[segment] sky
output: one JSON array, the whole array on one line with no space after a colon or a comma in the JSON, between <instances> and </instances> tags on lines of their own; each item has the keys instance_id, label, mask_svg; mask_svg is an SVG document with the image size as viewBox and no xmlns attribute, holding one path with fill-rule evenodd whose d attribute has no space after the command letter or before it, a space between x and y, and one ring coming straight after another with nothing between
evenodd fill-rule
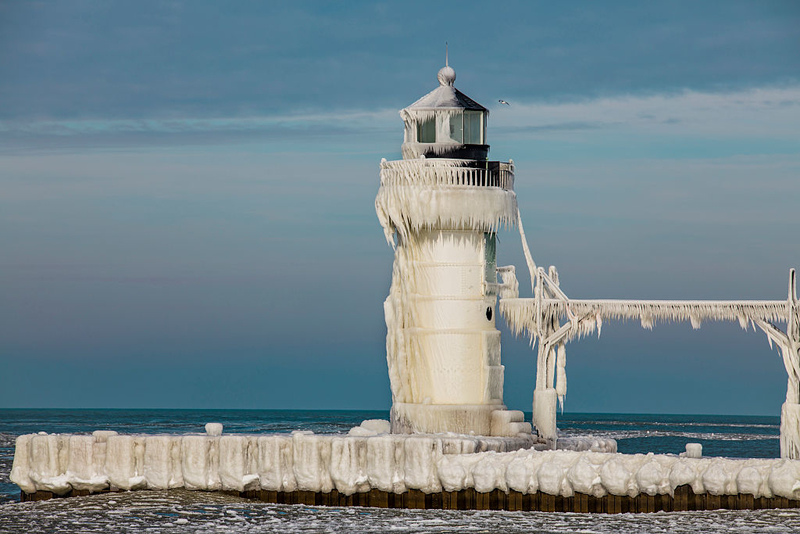
<instances>
[{"instance_id":1,"label":"sky","mask_svg":"<svg viewBox=\"0 0 800 534\"><path fill-rule=\"evenodd\" d=\"M515 160L518 202L536 263L557 266L564 291L573 298L714 299L786 299L789 268L800 267L800 4L792 1L624 2L207 2L87 2L0 2L0 407L388 409L391 400L386 370L383 301L388 293L393 258L374 212L380 158L399 159L403 129L397 111L436 87L447 41L459 89L491 110L487 134L492 160ZM780 357L762 335L728 323L659 325L652 331L620 322L604 324L602 336L569 344L567 412L779 414L787 380ZM498 322L503 335L506 405L530 412L536 354ZM517 265L523 296L531 296L518 235L506 229L499 234L498 263Z\"/></svg>"}]
</instances>

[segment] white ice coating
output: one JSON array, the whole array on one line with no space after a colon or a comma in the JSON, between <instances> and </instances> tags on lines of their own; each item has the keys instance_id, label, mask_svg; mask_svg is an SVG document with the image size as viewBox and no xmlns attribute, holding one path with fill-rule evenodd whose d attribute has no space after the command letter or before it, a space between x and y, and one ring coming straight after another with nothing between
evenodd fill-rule
<instances>
[{"instance_id":1,"label":"white ice coating","mask_svg":"<svg viewBox=\"0 0 800 534\"><path fill-rule=\"evenodd\" d=\"M750 326L762 330L767 336L770 346L776 346L781 354L788 378L786 399L781 412L781 457L786 458L800 458L800 305L797 298L795 269L790 270L788 298L784 301L661 301L639 300L585 300L568 298L560 288L557 270L552 266L546 274L542 267L536 267L530 257L520 220L519 225L533 283L534 298L501 298L499 309L512 331L517 334L525 333L529 335L532 343L538 343L536 391L534 395L534 423L540 436L550 440L556 436L555 407L541 402L536 406L537 393L555 388L560 402L566 393L566 368L564 346L567 341L601 331L603 321L611 319L639 319L643 328L652 329L657 321L689 321L696 330L706 320L723 321L737 321L745 331ZM787 324L785 332L776 326L776 321Z\"/></svg>"},{"instance_id":2,"label":"white ice coating","mask_svg":"<svg viewBox=\"0 0 800 534\"><path fill-rule=\"evenodd\" d=\"M123 490L184 488L192 490L252 490L292 491L299 490L327 492L334 488L346 494L377 488L386 491L402 492L408 488L433 490L437 483L435 465L443 454L465 454L489 450L501 452L536 446L534 437L504 438L446 435L390 435L388 420L366 420L347 435L317 435L307 431L278 435L214 435L210 434L168 435L119 435L115 432L99 431L91 435L30 434L18 437L10 479L26 492L47 491L63 495L74 489L98 491L111 487ZM612 439L564 445L605 450L616 448Z\"/></svg>"},{"instance_id":3,"label":"white ice coating","mask_svg":"<svg viewBox=\"0 0 800 534\"><path fill-rule=\"evenodd\" d=\"M608 494L622 496L672 494L677 486L690 485L695 493L718 495L752 494L756 497L783 497L800 500L800 460L758 459L692 458L684 455L624 454L596 451L615 450L614 440L573 441L572 446L595 449L583 451L530 449L532 438L494 438L447 435L395 435L383 433L367 437L348 435L318 435L308 432L296 432L290 435L118 435L114 433L87 435L26 434L18 438L11 478L24 492L47 491L62 495L73 489L164 489L182 487L192 490L249 490L330 492L333 488L347 495L372 489L400 493L413 488L428 493L472 488L483 493L497 489L525 493L541 492L568 497L578 492L599 497Z\"/></svg>"},{"instance_id":4,"label":"white ice coating","mask_svg":"<svg viewBox=\"0 0 800 534\"><path fill-rule=\"evenodd\" d=\"M694 328L699 328L703 321L737 321L746 329L752 321L786 322L788 315L786 301L658 301L636 300L590 300L570 299L566 301L558 299L541 299L539 305L545 320L567 318L567 306L573 314L578 317L578 322L570 328L565 338L569 340L596 332L603 320L640 320L643 328L652 329L656 321L670 322L681 321L690 321ZM533 299L504 299L501 303L501 312L515 334L536 330L535 317L537 302Z\"/></svg>"},{"instance_id":5,"label":"white ice coating","mask_svg":"<svg viewBox=\"0 0 800 534\"><path fill-rule=\"evenodd\" d=\"M438 228L465 229L486 232L496 232L500 226L513 225L517 218L516 196L513 191L514 179L514 170L512 162L502 164L499 172L493 173L487 170L467 167L472 161L440 158L430 159L413 159L381 162L381 185L375 202L377 215L390 245L395 246L394 233L398 234L402 240L418 230Z\"/></svg>"},{"instance_id":6,"label":"white ice coating","mask_svg":"<svg viewBox=\"0 0 800 534\"><path fill-rule=\"evenodd\" d=\"M685 447L686 451L684 455L691 458L698 458L702 457L702 444L698 443L687 443Z\"/></svg>"},{"instance_id":7,"label":"white ice coating","mask_svg":"<svg viewBox=\"0 0 800 534\"><path fill-rule=\"evenodd\" d=\"M393 399L392 430L397 433L453 432L508 436L531 433L530 425L516 418L503 427L492 422L492 412L505 410L502 400L503 368L500 362L500 333L495 327L496 292L514 290L513 271L498 285L494 252L496 229L516 220L516 197L513 191L513 163L495 163L474 169L480 162L468 160L419 158L381 163L381 185L376 200L376 211L388 241L395 249L392 284L384 306L387 329L387 360Z\"/></svg>"},{"instance_id":8,"label":"white ice coating","mask_svg":"<svg viewBox=\"0 0 800 534\"><path fill-rule=\"evenodd\" d=\"M223 425L219 423L207 423L205 426L206 433L213 436L218 436L222 434L223 429Z\"/></svg>"},{"instance_id":9,"label":"white ice coating","mask_svg":"<svg viewBox=\"0 0 800 534\"><path fill-rule=\"evenodd\" d=\"M488 117L489 111L454 87L456 75L451 66L447 65L439 71L437 77L440 85L435 89L422 97L406 108L400 111L400 115L405 124L404 143L402 147L403 157L407 159L416 158L424 153L429 152L440 155L464 145L460 140L451 138L450 121L452 116L461 114L468 110L482 113L481 121ZM417 143L417 129L419 125L431 120L435 121L435 143ZM481 128L486 128L484 123Z\"/></svg>"}]
</instances>

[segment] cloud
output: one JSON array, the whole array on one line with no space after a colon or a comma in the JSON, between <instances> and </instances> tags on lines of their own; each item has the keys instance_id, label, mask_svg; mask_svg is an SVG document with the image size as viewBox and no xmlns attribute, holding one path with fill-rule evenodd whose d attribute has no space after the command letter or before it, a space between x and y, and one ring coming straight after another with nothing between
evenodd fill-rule
<instances>
[{"instance_id":1,"label":"cloud","mask_svg":"<svg viewBox=\"0 0 800 534\"><path fill-rule=\"evenodd\" d=\"M99 148L150 146L163 146L228 145L232 143L268 139L301 143L358 135L373 135L377 132L389 134L392 125L396 128L399 123L396 110L356 111L323 114L319 113L254 117L117 119L53 120L12 120L0 121L0 138L6 151L15 151L20 149Z\"/></svg>"},{"instance_id":2,"label":"cloud","mask_svg":"<svg viewBox=\"0 0 800 534\"><path fill-rule=\"evenodd\" d=\"M560 131L567 131L584 130L597 129L608 125L598 122L574 121L576 122L565 122L539 125L519 126L508 126L503 129L503 133L510 133L514 134L518 133L537 132Z\"/></svg>"},{"instance_id":3,"label":"cloud","mask_svg":"<svg viewBox=\"0 0 800 534\"><path fill-rule=\"evenodd\" d=\"M148 3L146 8L125 3L13 3L0 5L0 118L103 118L257 116L307 109L394 108L435 87L435 75L443 60L442 42L450 37L450 57L465 91L480 101L558 100L626 93L642 94L687 89L705 91L738 89L800 80L799 11L789 3L719 2L598 5L584 0L567 5L509 1L503 9L515 15L496 25L486 25L484 9L466 9L457 2L385 4L361 1L325 5L317 3L255 3L232 7L201 0L191 2ZM444 29L441 20L450 20L457 9L459 22Z\"/></svg>"},{"instance_id":4,"label":"cloud","mask_svg":"<svg viewBox=\"0 0 800 534\"><path fill-rule=\"evenodd\" d=\"M783 136L797 139L800 133L800 85L782 87L764 87L731 92L708 92L686 91L670 94L607 97L562 103L517 103L513 109L498 109L492 116L491 126L492 134L505 137L527 133L548 135L560 131L568 135L578 130L606 130L618 132L633 131L655 135L721 136L727 138L738 136L767 136L773 138Z\"/></svg>"},{"instance_id":5,"label":"cloud","mask_svg":"<svg viewBox=\"0 0 800 534\"><path fill-rule=\"evenodd\" d=\"M620 146L628 142L623 136L632 136L635 143L645 139L655 141L664 136L674 139L715 141L753 138L751 149L757 149L768 141L780 151L797 151L800 134L800 84L781 87L765 87L729 92L705 92L689 91L645 96L623 95L555 103L518 100L512 106L493 109L489 123L489 140L520 141L527 139L581 141L597 139ZM181 118L36 120L20 119L0 121L0 138L5 151L160 146L232 145L252 141L271 140L275 150L340 150L359 147L371 152L398 149L402 127L396 110L379 108L239 117L187 117Z\"/></svg>"}]
</instances>

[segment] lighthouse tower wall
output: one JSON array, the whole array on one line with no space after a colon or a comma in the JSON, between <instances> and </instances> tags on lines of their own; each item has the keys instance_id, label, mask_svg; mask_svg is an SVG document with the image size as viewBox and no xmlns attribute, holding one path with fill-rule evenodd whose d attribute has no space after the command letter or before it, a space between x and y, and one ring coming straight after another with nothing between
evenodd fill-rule
<instances>
[{"instance_id":1,"label":"lighthouse tower wall","mask_svg":"<svg viewBox=\"0 0 800 534\"><path fill-rule=\"evenodd\" d=\"M495 327L496 286L495 233L500 225L513 222L516 215L516 197L512 190L513 168L505 163L505 182L485 169L463 168L464 160L420 159L382 163L382 185L376 201L378 215L395 250L392 285L385 306L387 330L387 356L393 396L392 431L396 433L433 432L473 433L485 435L514 433L527 430L514 416L492 430L493 412L503 411L503 367L500 362L500 333Z\"/></svg>"},{"instance_id":2,"label":"lighthouse tower wall","mask_svg":"<svg viewBox=\"0 0 800 534\"><path fill-rule=\"evenodd\" d=\"M491 412L502 408L503 367L500 363L500 333L495 327L495 293L486 282L494 283L494 235L470 230L432 229L420 231L398 246L397 254L403 265L389 297L404 312L402 334L415 369L415 384L408 384L410 396L406 396L407 402L396 402L391 413L395 431L437 432L447 429L490 433Z\"/></svg>"},{"instance_id":3,"label":"lighthouse tower wall","mask_svg":"<svg viewBox=\"0 0 800 534\"><path fill-rule=\"evenodd\" d=\"M495 311L498 289L495 253L497 228L516 223L518 213L513 184L513 162L488 161L489 146L486 142L486 119L490 111L455 88L456 72L447 64L437 73L438 87L399 112L405 125L402 161L381 161L381 185L376 198L376 211L388 242L396 249L391 289L384 306L387 328L386 353L392 391L391 430L395 433L430 433L447 432L501 436L531 435L531 428L520 411L508 411L503 404L503 367L500 360L500 333L495 327Z\"/></svg>"}]
</instances>

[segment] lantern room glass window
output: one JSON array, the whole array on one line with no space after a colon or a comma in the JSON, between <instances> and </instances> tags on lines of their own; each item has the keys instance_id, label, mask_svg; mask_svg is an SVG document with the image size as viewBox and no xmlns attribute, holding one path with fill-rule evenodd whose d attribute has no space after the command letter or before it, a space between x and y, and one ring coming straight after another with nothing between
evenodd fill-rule
<instances>
[{"instance_id":1,"label":"lantern room glass window","mask_svg":"<svg viewBox=\"0 0 800 534\"><path fill-rule=\"evenodd\" d=\"M435 118L432 118L417 124L417 142L422 143L432 143L436 142L436 122Z\"/></svg>"},{"instance_id":2,"label":"lantern room glass window","mask_svg":"<svg viewBox=\"0 0 800 534\"><path fill-rule=\"evenodd\" d=\"M463 113L457 113L450 116L449 121L449 140L454 141L458 143L463 143Z\"/></svg>"},{"instance_id":3,"label":"lantern room glass window","mask_svg":"<svg viewBox=\"0 0 800 534\"><path fill-rule=\"evenodd\" d=\"M449 139L443 141L448 141L467 144L475 144L480 145L485 144L484 137L484 113L480 111L474 111L468 110L462 113L457 113L450 116L449 121Z\"/></svg>"},{"instance_id":4,"label":"lantern room glass window","mask_svg":"<svg viewBox=\"0 0 800 534\"><path fill-rule=\"evenodd\" d=\"M484 144L483 126L484 120L484 113L479 111L465 111L463 125L463 142L466 144Z\"/></svg>"},{"instance_id":5,"label":"lantern room glass window","mask_svg":"<svg viewBox=\"0 0 800 534\"><path fill-rule=\"evenodd\" d=\"M481 145L485 144L485 113L480 111L467 110L462 112L450 113L439 113L438 117L417 123L417 143L457 143Z\"/></svg>"}]
</instances>

